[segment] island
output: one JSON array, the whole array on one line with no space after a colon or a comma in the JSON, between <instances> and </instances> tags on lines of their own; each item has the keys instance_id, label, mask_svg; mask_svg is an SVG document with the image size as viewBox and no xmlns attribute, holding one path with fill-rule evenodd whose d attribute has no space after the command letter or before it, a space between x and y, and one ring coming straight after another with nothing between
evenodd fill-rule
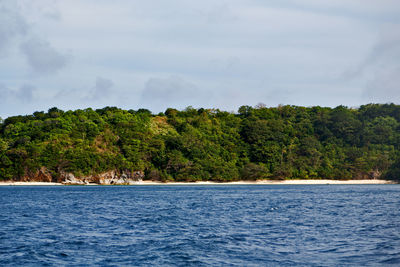
<instances>
[{"instance_id":1,"label":"island","mask_svg":"<svg viewBox=\"0 0 400 267\"><path fill-rule=\"evenodd\" d=\"M269 181L297 183L301 181L324 181L355 180L398 181L400 177L400 106L393 104L369 104L354 108L339 106L334 108L317 106L307 107L284 105L270 107L260 104L254 107L242 106L235 112L189 107L183 110L170 108L156 115L146 109L126 110L115 107L64 111L54 107L45 112L35 112L31 115L21 115L0 119L0 181L13 183L30 182L65 184L104 184L109 185L183 182L210 183Z\"/></svg>"}]
</instances>

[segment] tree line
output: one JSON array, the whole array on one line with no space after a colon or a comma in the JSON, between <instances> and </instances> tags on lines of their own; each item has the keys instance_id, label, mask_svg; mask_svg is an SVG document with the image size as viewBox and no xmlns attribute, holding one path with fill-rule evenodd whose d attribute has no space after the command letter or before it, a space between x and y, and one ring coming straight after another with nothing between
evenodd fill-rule
<instances>
[{"instance_id":1,"label":"tree line","mask_svg":"<svg viewBox=\"0 0 400 267\"><path fill-rule=\"evenodd\" d=\"M255 107L243 106L236 113L212 109L197 109L189 107L184 110L169 109L156 115L145 109L125 110L115 107L69 111L52 108L45 112L35 112L31 115L9 117L0 121L0 180L19 180L44 167L55 178L62 172L69 172L78 177L98 174L113 170L143 171L146 179L165 181L198 181L202 180L225 181L267 179L360 179L373 178L400 179L400 106L392 104L369 104L356 108L341 106L335 108L323 107L278 106L269 108L261 105Z\"/></svg>"}]
</instances>

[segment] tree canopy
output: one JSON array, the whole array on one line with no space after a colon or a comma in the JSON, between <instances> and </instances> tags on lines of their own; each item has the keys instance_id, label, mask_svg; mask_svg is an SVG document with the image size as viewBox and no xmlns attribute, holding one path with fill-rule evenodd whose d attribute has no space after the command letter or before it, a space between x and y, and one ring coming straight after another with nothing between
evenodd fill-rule
<instances>
[{"instance_id":1,"label":"tree canopy","mask_svg":"<svg viewBox=\"0 0 400 267\"><path fill-rule=\"evenodd\" d=\"M92 175L114 170L142 171L148 179L155 179L163 181L191 181L206 180L223 181L269 179L350 179L377 178L400 179L400 106L392 104L368 104L355 109L339 106L335 108L319 107L280 106L268 108L263 105L240 107L236 114L216 109L196 109L189 107L181 111L170 108L156 115L145 109L127 110L111 107L94 110L90 108L82 110L63 111L55 107L45 112L35 112L31 115L10 117L0 121L0 180L19 180L44 167L54 178L62 172L70 172L78 176Z\"/></svg>"}]
</instances>

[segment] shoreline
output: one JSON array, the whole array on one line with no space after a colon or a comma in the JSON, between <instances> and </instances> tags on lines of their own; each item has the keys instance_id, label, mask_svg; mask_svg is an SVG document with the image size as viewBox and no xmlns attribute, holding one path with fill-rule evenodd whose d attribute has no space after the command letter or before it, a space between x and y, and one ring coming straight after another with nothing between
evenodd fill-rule
<instances>
[{"instance_id":1,"label":"shoreline","mask_svg":"<svg viewBox=\"0 0 400 267\"><path fill-rule=\"evenodd\" d=\"M381 184L399 184L394 181L388 180L376 180L372 179L368 180L329 180L325 179L317 180L298 180L269 180L247 181L221 182L204 181L194 182L165 182L167 183L152 181L142 181L131 184L128 185L133 186L160 185L336 185L358 185ZM0 182L0 186L59 186L66 185L68 184L49 182L26 182L8 181ZM88 184L88 186L95 186L100 184Z\"/></svg>"}]
</instances>

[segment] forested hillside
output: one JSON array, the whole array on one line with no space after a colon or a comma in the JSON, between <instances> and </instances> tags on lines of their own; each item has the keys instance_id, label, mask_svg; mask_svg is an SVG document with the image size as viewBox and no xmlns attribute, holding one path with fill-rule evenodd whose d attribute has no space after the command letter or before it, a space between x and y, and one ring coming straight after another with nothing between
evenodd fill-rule
<instances>
[{"instance_id":1,"label":"forested hillside","mask_svg":"<svg viewBox=\"0 0 400 267\"><path fill-rule=\"evenodd\" d=\"M181 112L172 108L155 116L145 109L127 110L111 107L95 110L89 109L64 112L54 107L47 112L36 112L31 115L10 117L0 122L0 180L28 180L40 171L48 173L55 182L62 173L71 173L78 177L100 174L110 171L123 172L142 172L146 179L166 181L190 181L207 180L222 181L268 179L292 179L296 178L313 179L325 178L329 179L400 178L400 106L392 104L368 104L354 110L341 106L335 108L286 106L272 108L241 106L236 114L212 109L196 109L189 107Z\"/></svg>"}]
</instances>

